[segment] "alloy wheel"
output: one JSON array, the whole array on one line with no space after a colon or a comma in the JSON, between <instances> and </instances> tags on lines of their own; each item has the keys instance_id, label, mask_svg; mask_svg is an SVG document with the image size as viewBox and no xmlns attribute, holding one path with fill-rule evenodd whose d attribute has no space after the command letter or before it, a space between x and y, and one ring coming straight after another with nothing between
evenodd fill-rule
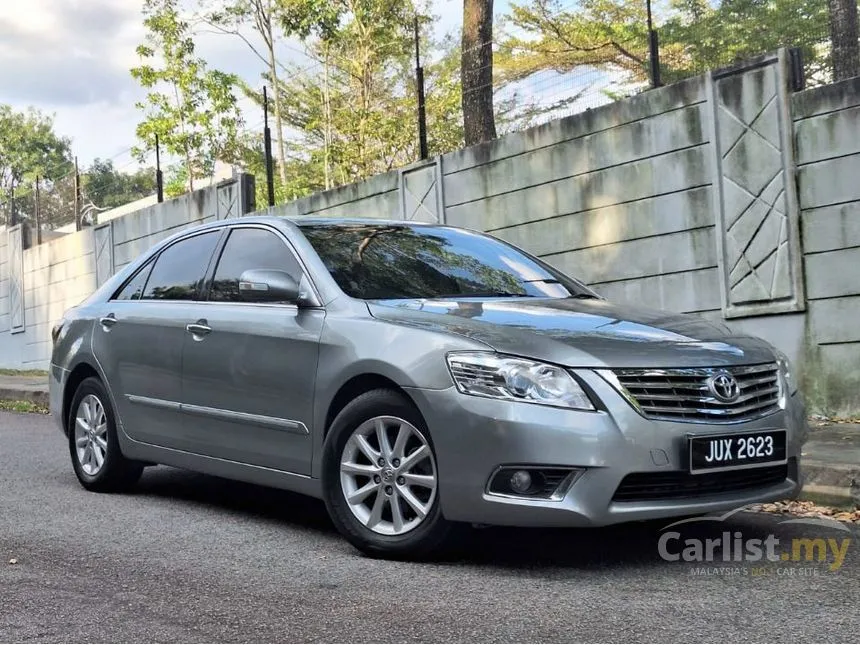
<instances>
[{"instance_id":1,"label":"alloy wheel","mask_svg":"<svg viewBox=\"0 0 860 645\"><path fill-rule=\"evenodd\" d=\"M343 495L352 513L366 527L377 534L397 536L417 528L429 513L437 494L437 477L434 456L429 442L417 428L403 419L391 416L379 416L366 421L357 427L345 444L340 463L340 478Z\"/></svg>"},{"instance_id":2,"label":"alloy wheel","mask_svg":"<svg viewBox=\"0 0 860 645\"><path fill-rule=\"evenodd\" d=\"M96 395L88 394L80 402L76 411L74 432L75 436L75 450L78 461L84 473L90 476L94 476L98 474L104 464L108 448L107 419L104 407Z\"/></svg>"}]
</instances>

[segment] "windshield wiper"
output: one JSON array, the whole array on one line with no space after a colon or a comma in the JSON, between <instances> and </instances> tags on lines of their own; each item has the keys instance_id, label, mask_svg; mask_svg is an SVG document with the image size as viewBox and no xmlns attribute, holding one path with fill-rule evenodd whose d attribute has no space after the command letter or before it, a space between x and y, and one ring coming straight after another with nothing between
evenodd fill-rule
<instances>
[{"instance_id":1,"label":"windshield wiper","mask_svg":"<svg viewBox=\"0 0 860 645\"><path fill-rule=\"evenodd\" d=\"M585 292L574 294L568 297L570 298L575 299L603 299L596 295Z\"/></svg>"}]
</instances>

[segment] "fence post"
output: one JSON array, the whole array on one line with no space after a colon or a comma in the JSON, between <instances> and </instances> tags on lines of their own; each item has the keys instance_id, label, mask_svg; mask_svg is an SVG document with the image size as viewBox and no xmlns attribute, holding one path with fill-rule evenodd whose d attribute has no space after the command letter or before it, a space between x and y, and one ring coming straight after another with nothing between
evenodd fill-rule
<instances>
[{"instance_id":1,"label":"fence post","mask_svg":"<svg viewBox=\"0 0 860 645\"><path fill-rule=\"evenodd\" d=\"M34 194L34 210L35 222L37 233L37 245L41 245L42 241L41 219L40 206L40 190L39 185L40 179L38 174L35 179Z\"/></svg>"},{"instance_id":2,"label":"fence post","mask_svg":"<svg viewBox=\"0 0 860 645\"><path fill-rule=\"evenodd\" d=\"M651 0L646 0L647 18L647 23L649 42L649 59L651 86L654 88L661 86L659 54L659 41L657 31L653 29Z\"/></svg>"},{"instance_id":3,"label":"fence post","mask_svg":"<svg viewBox=\"0 0 860 645\"><path fill-rule=\"evenodd\" d=\"M425 160L428 156L426 121L425 93L423 68L420 63L420 56L419 33L418 18L417 15L414 19L415 61L416 70L417 110L420 159Z\"/></svg>"},{"instance_id":4,"label":"fence post","mask_svg":"<svg viewBox=\"0 0 860 645\"><path fill-rule=\"evenodd\" d=\"M15 205L15 198L14 185L11 185L9 191L9 212L8 219L10 228L17 224L17 213Z\"/></svg>"},{"instance_id":5,"label":"fence post","mask_svg":"<svg viewBox=\"0 0 860 645\"><path fill-rule=\"evenodd\" d=\"M163 175L160 166L160 144L158 135L156 132L155 137L156 167L157 202L161 204L164 200L163 189Z\"/></svg>"},{"instance_id":6,"label":"fence post","mask_svg":"<svg viewBox=\"0 0 860 645\"><path fill-rule=\"evenodd\" d=\"M275 205L274 188L273 163L271 144L271 133L268 124L268 99L266 86L263 86L263 93L264 121L264 148L267 188L268 206L271 207Z\"/></svg>"},{"instance_id":7,"label":"fence post","mask_svg":"<svg viewBox=\"0 0 860 645\"><path fill-rule=\"evenodd\" d=\"M75 155L74 162L74 168L75 172L74 179L74 213L76 226L76 230L78 231L82 230L81 209L82 203L81 194L80 177L77 157Z\"/></svg>"}]
</instances>

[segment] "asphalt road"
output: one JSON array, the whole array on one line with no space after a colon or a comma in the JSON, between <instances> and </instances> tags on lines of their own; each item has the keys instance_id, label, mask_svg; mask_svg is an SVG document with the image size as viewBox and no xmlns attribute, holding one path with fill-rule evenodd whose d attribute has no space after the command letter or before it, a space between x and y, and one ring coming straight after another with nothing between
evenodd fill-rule
<instances>
[{"instance_id":1,"label":"asphalt road","mask_svg":"<svg viewBox=\"0 0 860 645\"><path fill-rule=\"evenodd\" d=\"M857 530L827 534L852 541L841 570L812 576L794 575L694 575L690 563L664 561L657 553L658 528L642 524L590 531L485 529L470 532L460 554L444 562L415 564L372 560L357 553L333 531L321 503L290 494L165 468L147 469L135 493L121 496L89 494L75 482L64 441L48 417L0 413L0 641L190 641L773 641L856 641L860 629L860 557ZM820 527L778 523L785 518L743 512L721 523L688 525L693 535L714 537L727 529L745 536L825 536Z\"/></svg>"}]
</instances>

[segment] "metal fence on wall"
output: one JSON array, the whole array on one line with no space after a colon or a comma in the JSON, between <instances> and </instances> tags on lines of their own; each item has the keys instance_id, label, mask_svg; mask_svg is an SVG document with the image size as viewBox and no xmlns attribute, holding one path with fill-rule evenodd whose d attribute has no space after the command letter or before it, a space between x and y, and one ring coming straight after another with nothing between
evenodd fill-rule
<instances>
[{"instance_id":1,"label":"metal fence on wall","mask_svg":"<svg viewBox=\"0 0 860 645\"><path fill-rule=\"evenodd\" d=\"M0 224L11 226L25 223L33 232L33 239L30 243L39 243L40 233L53 231L71 225L75 229L83 205L80 194L76 194L76 177L73 173L52 180L42 179L35 179L18 184L14 190L9 190L5 196L0 198Z\"/></svg>"}]
</instances>

